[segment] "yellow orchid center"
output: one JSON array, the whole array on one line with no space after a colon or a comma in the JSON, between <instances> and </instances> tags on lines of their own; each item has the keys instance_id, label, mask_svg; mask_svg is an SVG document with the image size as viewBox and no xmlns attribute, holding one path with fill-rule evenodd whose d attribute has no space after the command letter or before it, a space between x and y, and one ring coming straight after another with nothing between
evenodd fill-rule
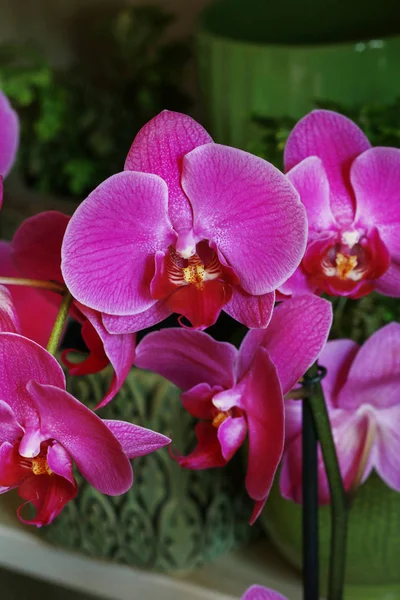
<instances>
[{"instance_id":1,"label":"yellow orchid center","mask_svg":"<svg viewBox=\"0 0 400 600\"><path fill-rule=\"evenodd\" d=\"M34 475L42 475L46 474L49 475L53 474L53 471L51 470L45 457L44 457L39 456L32 459L32 463L31 465L32 471Z\"/></svg>"},{"instance_id":2,"label":"yellow orchid center","mask_svg":"<svg viewBox=\"0 0 400 600\"><path fill-rule=\"evenodd\" d=\"M346 255L339 252L336 255L336 274L338 278L343 280L348 279L353 279L354 275L353 270L357 267L358 263L357 256L353 255Z\"/></svg>"}]
</instances>

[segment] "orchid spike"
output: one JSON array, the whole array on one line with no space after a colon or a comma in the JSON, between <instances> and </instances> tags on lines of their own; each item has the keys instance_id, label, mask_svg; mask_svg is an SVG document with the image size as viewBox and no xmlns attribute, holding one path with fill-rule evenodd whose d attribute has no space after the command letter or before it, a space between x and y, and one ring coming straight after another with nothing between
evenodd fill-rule
<instances>
[{"instance_id":1,"label":"orchid spike","mask_svg":"<svg viewBox=\"0 0 400 600\"><path fill-rule=\"evenodd\" d=\"M248 463L245 485L249 495L255 502L251 523L257 519L267 498L283 450L284 434L284 410L283 395L293 388L319 354L326 341L332 321L331 304L312 295L286 301L277 307L266 330L251 330L244 339L239 350L230 344L216 341L204 332L172 328L148 334L138 345L135 365L155 371L168 379L183 391L181 398L184 408L200 421L196 425L197 446L189 456L175 456L178 463L185 468L200 469L225 466L247 438L249 442Z\"/></svg>"},{"instance_id":2,"label":"orchid spike","mask_svg":"<svg viewBox=\"0 0 400 600\"><path fill-rule=\"evenodd\" d=\"M115 371L109 389L97 408L104 406L115 396L122 386L133 364L136 343L135 336L131 334L110 334L104 326L101 314L74 300L70 315L82 325L82 336L89 352L86 358L79 362L72 362L69 358L70 353L77 353L72 349L65 350L61 356L71 375L85 375L98 372L110 363ZM28 277L64 283L61 271L61 245L69 220L68 216L56 211L50 211L38 214L24 221L15 234L12 243L12 259L22 274ZM32 324L32 306L26 302L20 309L20 318L27 322L37 329L44 324L48 330L49 317L53 315L52 325L61 301L59 296L50 292L42 292L53 305L38 322ZM52 327L46 336L46 343ZM35 299L39 295L35 292Z\"/></svg>"},{"instance_id":3,"label":"orchid spike","mask_svg":"<svg viewBox=\"0 0 400 600\"><path fill-rule=\"evenodd\" d=\"M286 597L275 591L269 588L263 586L257 585L252 585L245 593L240 600L288 600Z\"/></svg>"},{"instance_id":4,"label":"orchid spike","mask_svg":"<svg viewBox=\"0 0 400 600\"><path fill-rule=\"evenodd\" d=\"M62 249L62 268L66 284L80 303L102 313L105 327L112 333L135 332L158 323L174 312L195 328L202 330L215 323L222 310L249 327L266 327L274 304L274 290L292 274L300 262L305 248L306 228L305 211L292 185L280 172L267 162L243 151L213 143L206 131L190 117L177 113L164 111L144 126L135 139L127 157L124 172L116 174L100 184L78 208L68 225Z\"/></svg>"},{"instance_id":5,"label":"orchid spike","mask_svg":"<svg viewBox=\"0 0 400 600\"><path fill-rule=\"evenodd\" d=\"M124 493L132 486L133 476L129 459L149 453L169 443L169 439L162 435L130 423L119 421L103 421L66 391L64 374L56 359L36 343L16 333L6 333L0 332L0 361L1 365L0 392L0 494L17 487L19 494L26 502L18 511L18 516L22 522L39 526L50 524L69 501L76 496L77 486L73 473L73 462L82 474L99 492L111 495L119 495ZM8 293L0 289L0 327L10 316ZM37 510L34 518L26 518L22 513L24 506L29 503ZM18 329L16 321L13 328Z\"/></svg>"},{"instance_id":6,"label":"orchid spike","mask_svg":"<svg viewBox=\"0 0 400 600\"><path fill-rule=\"evenodd\" d=\"M307 248L300 266L294 274L280 289L283 294L326 293L332 295L359 298L375 290L383 294L396 297L400 296L400 244L399 240L400 214L399 194L400 184L400 149L378 147L372 148L366 136L351 120L337 113L325 110L316 110L301 119L290 134L285 150L285 166L288 178L298 190L307 212L309 227Z\"/></svg>"},{"instance_id":7,"label":"orchid spike","mask_svg":"<svg viewBox=\"0 0 400 600\"><path fill-rule=\"evenodd\" d=\"M398 459L400 451L400 324L392 323L377 331L360 347L354 341L342 339L328 342L318 361L327 368L327 377L321 382L326 401L345 489L352 490L367 479L373 468L389 487L400 492L400 464ZM296 502L302 502L301 471L301 406L293 401L286 401L286 446L281 468L280 487L283 496ZM329 488L321 454L319 460L319 502L324 505L330 502Z\"/></svg>"}]
</instances>

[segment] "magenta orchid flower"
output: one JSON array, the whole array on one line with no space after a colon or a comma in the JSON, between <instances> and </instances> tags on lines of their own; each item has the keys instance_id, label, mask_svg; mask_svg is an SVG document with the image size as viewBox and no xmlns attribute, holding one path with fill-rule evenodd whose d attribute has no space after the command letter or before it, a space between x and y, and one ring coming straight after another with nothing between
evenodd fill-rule
<instances>
[{"instance_id":1,"label":"magenta orchid flower","mask_svg":"<svg viewBox=\"0 0 400 600\"><path fill-rule=\"evenodd\" d=\"M124 493L132 486L133 476L129 459L149 453L167 444L170 440L162 435L135 425L121 421L103 421L66 391L64 373L55 358L39 345L16 333L6 333L0 332L0 361L2 365L0 383L0 494L17 487L19 494L26 502L18 511L18 516L22 522L39 526L51 523L69 501L76 496L77 486L73 473L73 461L88 482L101 492L110 495L119 495ZM2 287L0 291L0 326L18 331L19 325L12 312L9 292ZM36 510L35 518L28 519L22 516L22 510L29 502Z\"/></svg>"},{"instance_id":2,"label":"magenta orchid flower","mask_svg":"<svg viewBox=\"0 0 400 600\"><path fill-rule=\"evenodd\" d=\"M71 375L83 375L99 372L111 362L114 373L109 389L97 408L104 406L115 396L122 386L133 364L136 343L135 336L131 334L111 334L106 330L100 313L74 301L70 314L82 325L82 336L87 346L89 353L86 359L80 362L72 362L67 358L70 352L77 352L71 349L64 352L62 356L64 364L68 367ZM61 244L70 217L59 212L49 211L34 216L28 219L19 227L12 241L12 259L23 274L28 277L64 283L61 271ZM30 322L31 326L36 328L43 325L43 318L48 326L50 315L54 317L51 324L54 324L55 316L61 300L60 296L52 292L44 292L48 299L53 305L37 324ZM27 321L33 315L27 301L21 309L21 318Z\"/></svg>"},{"instance_id":3,"label":"magenta orchid flower","mask_svg":"<svg viewBox=\"0 0 400 600\"><path fill-rule=\"evenodd\" d=\"M251 330L244 339L239 350L230 344L213 340L208 334L198 331L186 331L180 328L168 329L148 334L138 345L135 365L157 372L182 389L182 403L186 410L199 420L195 428L197 446L190 455L174 457L182 467L200 469L225 466L248 437L249 445L246 490L255 503L251 522L255 521L262 509L269 492L283 450L284 434L284 413L283 394L291 390L319 354L327 338L331 326L332 314L330 303L313 295L286 301L276 308L267 330Z\"/></svg>"},{"instance_id":4,"label":"magenta orchid flower","mask_svg":"<svg viewBox=\"0 0 400 600\"><path fill-rule=\"evenodd\" d=\"M215 323L222 309L247 327L266 327L274 304L274 290L292 274L300 262L305 248L306 228L305 212L292 185L280 172L267 162L240 150L215 144L205 130L190 117L177 113L164 111L144 126L135 139L126 160L125 171L112 176L95 189L78 208L68 225L62 249L62 269L67 286L79 302L102 313L105 326L112 333L135 332L158 323L174 312L182 315L195 329L204 329Z\"/></svg>"},{"instance_id":5,"label":"magenta orchid flower","mask_svg":"<svg viewBox=\"0 0 400 600\"><path fill-rule=\"evenodd\" d=\"M360 348L354 341L343 339L328 342L318 361L327 368L327 375L322 383L345 489L349 490L353 485L364 482L374 468L385 484L396 490L400 491L400 349L400 324L392 323L375 332ZM286 447L282 463L280 489L284 497L298 502L302 501L301 470L301 407L293 401L286 401ZM330 502L329 489L321 454L319 460L319 500L322 505Z\"/></svg>"},{"instance_id":6,"label":"magenta orchid flower","mask_svg":"<svg viewBox=\"0 0 400 600\"><path fill-rule=\"evenodd\" d=\"M20 332L26 337L33 340L45 347L49 339L57 314L57 305L50 300L51 293L40 293L35 289L27 287L17 286L10 286L9 289L18 318L20 325ZM17 269L12 260L11 251L11 246L8 242L0 241L0 276L19 278L23 275ZM1 331L7 331L3 327Z\"/></svg>"},{"instance_id":7,"label":"magenta orchid flower","mask_svg":"<svg viewBox=\"0 0 400 600\"><path fill-rule=\"evenodd\" d=\"M312 112L297 123L290 135L285 150L285 166L288 178L299 192L308 215L309 229L307 249L300 267L281 289L284 294L300 294L313 292L358 298L375 290L389 296L400 296L400 195L400 149L378 147L372 148L365 134L348 118L331 111L318 110Z\"/></svg>"},{"instance_id":8,"label":"magenta orchid flower","mask_svg":"<svg viewBox=\"0 0 400 600\"><path fill-rule=\"evenodd\" d=\"M19 139L19 122L18 117L4 93L0 89L0 208L1 208L3 196L3 179L9 172L15 160Z\"/></svg>"},{"instance_id":9,"label":"magenta orchid flower","mask_svg":"<svg viewBox=\"0 0 400 600\"><path fill-rule=\"evenodd\" d=\"M257 585L252 585L245 593L240 600L288 600L286 597L271 589L263 586Z\"/></svg>"}]
</instances>

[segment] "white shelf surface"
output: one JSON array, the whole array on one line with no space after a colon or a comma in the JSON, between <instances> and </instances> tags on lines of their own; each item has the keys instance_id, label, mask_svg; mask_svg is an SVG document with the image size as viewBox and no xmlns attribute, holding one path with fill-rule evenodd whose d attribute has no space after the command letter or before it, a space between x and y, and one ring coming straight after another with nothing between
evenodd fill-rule
<instances>
[{"instance_id":1,"label":"white shelf surface","mask_svg":"<svg viewBox=\"0 0 400 600\"><path fill-rule=\"evenodd\" d=\"M239 600L245 589L254 583L268 586L287 596L289 600L301 600L300 576L282 561L267 541L262 541L224 556L213 562L186 574L174 575L165 575L104 561L91 559L79 554L66 551L47 544L35 532L34 528L21 525L5 502L5 497L0 504L0 566L41 579L109 600Z\"/></svg>"}]
</instances>

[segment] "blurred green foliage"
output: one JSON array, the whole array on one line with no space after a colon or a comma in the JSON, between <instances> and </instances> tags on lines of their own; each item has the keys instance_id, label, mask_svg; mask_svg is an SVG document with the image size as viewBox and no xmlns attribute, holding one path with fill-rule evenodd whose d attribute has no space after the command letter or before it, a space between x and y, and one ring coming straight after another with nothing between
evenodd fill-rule
<instances>
[{"instance_id":1,"label":"blurred green foliage","mask_svg":"<svg viewBox=\"0 0 400 600\"><path fill-rule=\"evenodd\" d=\"M360 343L364 341L375 331L386 324L395 321L400 321L400 301L396 298L390 298L374 293L359 300L354 300L343 298L328 298L333 304L335 316L331 333L331 338L350 338ZM359 125L367 135L373 146L390 146L400 148L400 98L390 105L373 104L351 109L334 103L322 101L315 104L316 108L323 108L337 111L349 117ZM278 168L283 169L283 151L289 134L297 120L288 117L274 118L254 117L251 124L253 135L253 140L246 149L275 164Z\"/></svg>"},{"instance_id":2,"label":"blurred green foliage","mask_svg":"<svg viewBox=\"0 0 400 600\"><path fill-rule=\"evenodd\" d=\"M108 176L122 170L125 158L135 135L143 124L165 108L182 111L188 111L191 102L181 86L183 70L191 54L187 41L167 42L162 40L173 18L159 8L119 7L114 6L89 13L81 12L70 25L72 39L78 60L70 69L61 71L51 67L40 51L30 45L0 47L0 86L9 97L21 118L21 146L19 152L19 166L27 183L41 191L82 198Z\"/></svg>"}]
</instances>

